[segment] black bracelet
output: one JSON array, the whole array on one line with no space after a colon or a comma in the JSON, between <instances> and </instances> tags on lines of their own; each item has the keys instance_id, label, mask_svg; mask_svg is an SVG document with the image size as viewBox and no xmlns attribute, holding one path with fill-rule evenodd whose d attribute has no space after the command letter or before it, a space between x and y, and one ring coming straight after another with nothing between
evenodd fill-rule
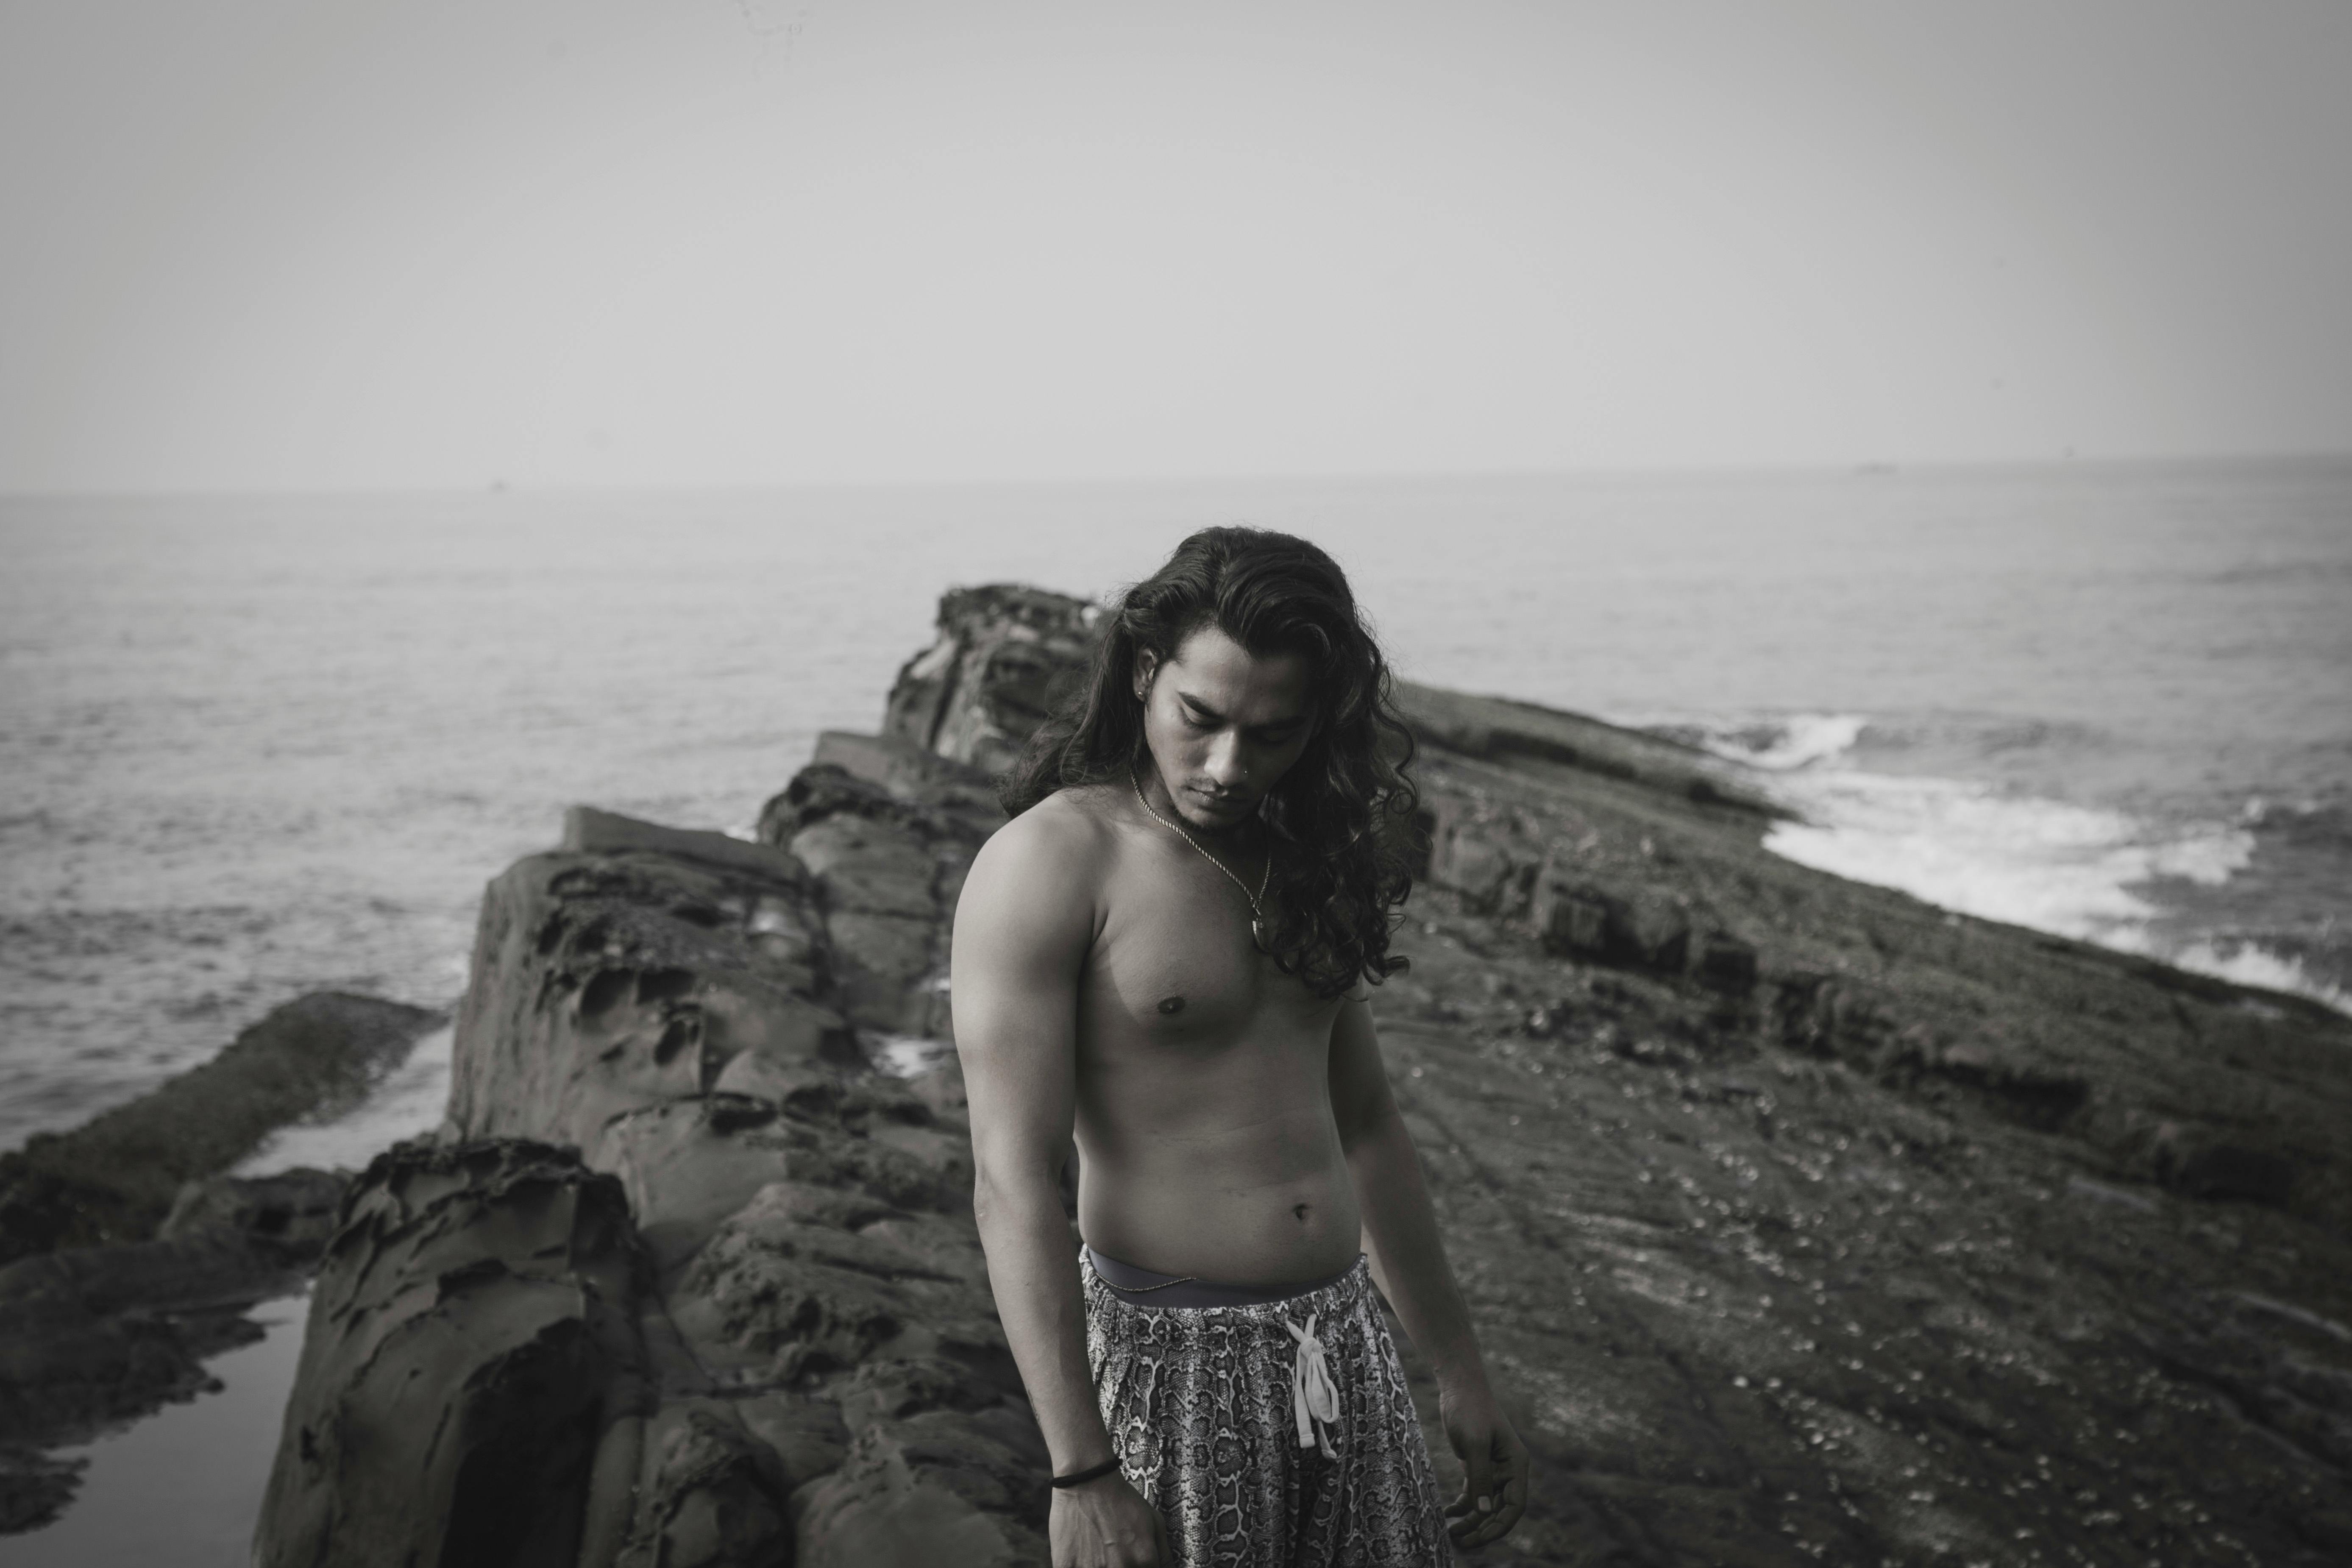
<instances>
[{"instance_id":1,"label":"black bracelet","mask_svg":"<svg viewBox=\"0 0 2352 1568\"><path fill-rule=\"evenodd\" d=\"M1051 1477L1050 1485L1055 1489L1065 1489L1077 1486L1103 1477L1119 1469L1123 1461L1115 1457L1096 1466L1073 1474Z\"/></svg>"}]
</instances>

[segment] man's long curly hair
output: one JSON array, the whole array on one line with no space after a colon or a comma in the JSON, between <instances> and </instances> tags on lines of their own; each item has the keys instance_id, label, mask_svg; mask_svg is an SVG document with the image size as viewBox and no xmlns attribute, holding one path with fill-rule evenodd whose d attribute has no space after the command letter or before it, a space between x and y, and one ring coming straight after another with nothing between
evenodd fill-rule
<instances>
[{"instance_id":1,"label":"man's long curly hair","mask_svg":"<svg viewBox=\"0 0 2352 1568\"><path fill-rule=\"evenodd\" d=\"M1270 836L1273 930L1266 947L1283 973L1297 974L1318 997L1339 996L1362 978L1376 984L1407 963L1388 953L1391 932L1412 884L1402 849L1419 798L1407 773L1414 745L1393 707L1390 672L1337 563L1315 544L1286 534L1241 526L1204 529L1183 541L1159 572L1130 588L1107 619L1087 683L1043 725L1000 784L1002 804L1014 816L1066 786L1127 783L1143 769L1149 753L1135 679L1143 650L1164 668L1192 632L1214 625L1254 657L1299 654L1311 670L1312 729L1302 754L1261 802L1259 814Z\"/></svg>"}]
</instances>

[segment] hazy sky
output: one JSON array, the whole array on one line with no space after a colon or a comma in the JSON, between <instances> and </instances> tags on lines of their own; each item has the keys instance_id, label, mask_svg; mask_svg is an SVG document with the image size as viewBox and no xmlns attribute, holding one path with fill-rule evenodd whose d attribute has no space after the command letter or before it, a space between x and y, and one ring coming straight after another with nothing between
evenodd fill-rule
<instances>
[{"instance_id":1,"label":"hazy sky","mask_svg":"<svg viewBox=\"0 0 2352 1568\"><path fill-rule=\"evenodd\" d=\"M2352 4L1957 0L1945 4L1179 4L719 0L0 0L0 489L766 483L1345 473L2352 449Z\"/></svg>"}]
</instances>

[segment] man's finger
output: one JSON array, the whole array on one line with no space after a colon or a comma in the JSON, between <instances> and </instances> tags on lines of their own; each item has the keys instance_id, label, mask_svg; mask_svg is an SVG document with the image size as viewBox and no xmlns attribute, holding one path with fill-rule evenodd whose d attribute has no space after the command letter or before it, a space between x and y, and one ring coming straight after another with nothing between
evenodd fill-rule
<instances>
[{"instance_id":1,"label":"man's finger","mask_svg":"<svg viewBox=\"0 0 2352 1568\"><path fill-rule=\"evenodd\" d=\"M1523 1491L1514 1485L1506 1487L1496 1510L1486 1523L1479 1528L1475 1540L1467 1544L1482 1544L1503 1536L1514 1527L1523 1513L1525 1506Z\"/></svg>"},{"instance_id":2,"label":"man's finger","mask_svg":"<svg viewBox=\"0 0 2352 1568\"><path fill-rule=\"evenodd\" d=\"M1525 1448L1498 1430L1467 1454L1465 1493L1447 1512L1460 1517L1448 1530L1457 1543L1465 1547L1482 1545L1500 1536L1515 1523L1524 1507L1527 1457Z\"/></svg>"},{"instance_id":3,"label":"man's finger","mask_svg":"<svg viewBox=\"0 0 2352 1568\"><path fill-rule=\"evenodd\" d=\"M1444 1511L1456 1521L1448 1529L1457 1541L1466 1541L1475 1532L1481 1532L1493 1515L1497 1503L1493 1486L1494 1475L1491 1462L1473 1462L1466 1474L1464 1493Z\"/></svg>"},{"instance_id":4,"label":"man's finger","mask_svg":"<svg viewBox=\"0 0 2352 1568\"><path fill-rule=\"evenodd\" d=\"M1513 1441L1507 1443L1499 1433L1496 1443L1507 1450L1499 1457L1495 1496L1496 1507L1467 1544L1482 1544L1499 1538L1514 1527L1525 1510L1530 1459L1525 1445Z\"/></svg>"}]
</instances>

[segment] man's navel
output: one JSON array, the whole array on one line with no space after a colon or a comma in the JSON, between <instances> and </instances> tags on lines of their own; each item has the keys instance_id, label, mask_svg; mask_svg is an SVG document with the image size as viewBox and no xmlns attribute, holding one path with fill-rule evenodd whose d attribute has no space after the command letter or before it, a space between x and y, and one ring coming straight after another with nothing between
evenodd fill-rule
<instances>
[{"instance_id":1,"label":"man's navel","mask_svg":"<svg viewBox=\"0 0 2352 1568\"><path fill-rule=\"evenodd\" d=\"M1307 1223L1310 1211L1310 1205L1305 1203L1301 1203L1294 1205L1293 1210L1294 1217L1303 1225Z\"/></svg>"},{"instance_id":2,"label":"man's navel","mask_svg":"<svg viewBox=\"0 0 2352 1568\"><path fill-rule=\"evenodd\" d=\"M1162 1015L1171 1016L1182 1012L1186 1005L1183 995L1178 994L1167 997L1160 1001L1157 1005L1157 1011Z\"/></svg>"}]
</instances>

